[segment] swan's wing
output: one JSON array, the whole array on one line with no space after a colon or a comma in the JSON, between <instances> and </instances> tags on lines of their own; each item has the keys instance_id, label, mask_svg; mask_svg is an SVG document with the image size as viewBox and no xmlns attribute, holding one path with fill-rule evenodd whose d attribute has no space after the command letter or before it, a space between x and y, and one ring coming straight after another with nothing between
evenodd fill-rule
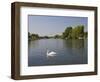
<instances>
[{"instance_id":1,"label":"swan's wing","mask_svg":"<svg viewBox=\"0 0 100 82\"><path fill-rule=\"evenodd\" d=\"M56 52L52 52L52 54L56 54Z\"/></svg>"},{"instance_id":2,"label":"swan's wing","mask_svg":"<svg viewBox=\"0 0 100 82\"><path fill-rule=\"evenodd\" d=\"M56 54L56 52L51 52L48 54L52 55Z\"/></svg>"}]
</instances>

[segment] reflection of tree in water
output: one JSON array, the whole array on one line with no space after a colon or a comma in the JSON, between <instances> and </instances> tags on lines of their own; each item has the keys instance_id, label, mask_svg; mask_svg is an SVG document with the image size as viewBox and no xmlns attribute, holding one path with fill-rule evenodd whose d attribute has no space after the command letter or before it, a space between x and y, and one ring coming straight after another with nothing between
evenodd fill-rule
<instances>
[{"instance_id":1,"label":"reflection of tree in water","mask_svg":"<svg viewBox=\"0 0 100 82\"><path fill-rule=\"evenodd\" d=\"M72 48L78 48L76 49L84 48L84 40L72 40Z\"/></svg>"},{"instance_id":2,"label":"reflection of tree in water","mask_svg":"<svg viewBox=\"0 0 100 82\"><path fill-rule=\"evenodd\" d=\"M66 45L66 47L70 48L74 48L79 49L80 48L84 48L84 40L75 40L69 39L71 40L64 40L64 45Z\"/></svg>"},{"instance_id":3,"label":"reflection of tree in water","mask_svg":"<svg viewBox=\"0 0 100 82\"><path fill-rule=\"evenodd\" d=\"M82 55L84 51L84 40L80 40L76 39L78 40L74 40L70 39L72 40L64 40L64 44L66 47L66 48L70 53L75 54L79 54L80 56L80 52Z\"/></svg>"},{"instance_id":4,"label":"reflection of tree in water","mask_svg":"<svg viewBox=\"0 0 100 82\"><path fill-rule=\"evenodd\" d=\"M28 41L28 48L34 48L38 46L36 45L40 45L39 44L38 40L33 40L35 41Z\"/></svg>"}]
</instances>

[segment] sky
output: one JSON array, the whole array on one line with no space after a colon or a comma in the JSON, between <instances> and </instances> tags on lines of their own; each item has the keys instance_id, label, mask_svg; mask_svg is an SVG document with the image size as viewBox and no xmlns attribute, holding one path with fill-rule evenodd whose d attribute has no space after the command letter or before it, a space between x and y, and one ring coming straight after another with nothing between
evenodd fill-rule
<instances>
[{"instance_id":1,"label":"sky","mask_svg":"<svg viewBox=\"0 0 100 82\"><path fill-rule=\"evenodd\" d=\"M78 25L84 25L85 29L84 27L84 31L87 31L88 18L86 17L76 17L62 16L49 16L35 15L29 15L28 18L28 31L31 33L38 34L40 36L52 36L57 34L61 35L62 33L62 31L63 33L65 29L70 26L74 27Z\"/></svg>"}]
</instances>

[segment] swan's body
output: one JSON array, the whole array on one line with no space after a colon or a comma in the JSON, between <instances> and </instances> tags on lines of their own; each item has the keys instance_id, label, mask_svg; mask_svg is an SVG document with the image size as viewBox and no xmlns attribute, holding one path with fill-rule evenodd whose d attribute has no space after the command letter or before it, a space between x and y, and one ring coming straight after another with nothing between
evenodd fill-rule
<instances>
[{"instance_id":1,"label":"swan's body","mask_svg":"<svg viewBox=\"0 0 100 82\"><path fill-rule=\"evenodd\" d=\"M47 56L52 56L50 57L56 56L56 52L52 51L50 53L48 49L47 52Z\"/></svg>"}]
</instances>

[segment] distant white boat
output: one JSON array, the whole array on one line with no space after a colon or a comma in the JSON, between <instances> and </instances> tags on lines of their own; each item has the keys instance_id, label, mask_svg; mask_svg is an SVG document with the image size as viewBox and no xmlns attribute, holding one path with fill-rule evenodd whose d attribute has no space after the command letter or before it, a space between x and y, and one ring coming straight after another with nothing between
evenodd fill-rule
<instances>
[{"instance_id":1,"label":"distant white boat","mask_svg":"<svg viewBox=\"0 0 100 82\"><path fill-rule=\"evenodd\" d=\"M56 56L57 53L56 52L47 50L47 54L46 52L47 57L51 57Z\"/></svg>"}]
</instances>

